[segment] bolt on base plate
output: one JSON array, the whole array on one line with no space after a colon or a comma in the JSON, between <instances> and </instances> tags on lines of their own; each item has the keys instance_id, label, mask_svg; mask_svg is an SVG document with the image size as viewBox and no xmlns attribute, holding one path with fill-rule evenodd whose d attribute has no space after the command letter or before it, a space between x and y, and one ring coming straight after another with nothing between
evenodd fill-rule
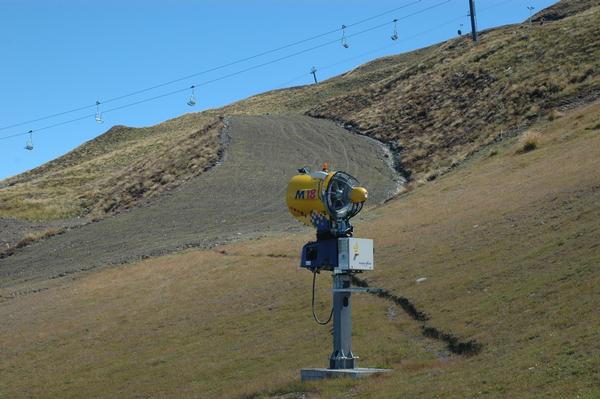
<instances>
[{"instance_id":1,"label":"bolt on base plate","mask_svg":"<svg viewBox=\"0 0 600 399\"><path fill-rule=\"evenodd\" d=\"M352 379L363 378L375 374L386 373L392 371L392 369L368 368L338 369L316 368L303 368L301 371L301 381L306 381L336 378L354 378Z\"/></svg>"}]
</instances>

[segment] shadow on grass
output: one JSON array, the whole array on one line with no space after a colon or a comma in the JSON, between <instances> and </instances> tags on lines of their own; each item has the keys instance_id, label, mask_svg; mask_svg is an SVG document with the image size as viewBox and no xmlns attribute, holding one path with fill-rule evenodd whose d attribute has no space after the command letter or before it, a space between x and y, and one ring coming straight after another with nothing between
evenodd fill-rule
<instances>
[{"instance_id":1,"label":"shadow on grass","mask_svg":"<svg viewBox=\"0 0 600 399\"><path fill-rule=\"evenodd\" d=\"M472 356L481 352L482 348L482 344L474 340L463 342L457 337L451 333L445 332L433 327L427 325L424 323L430 319L428 315L423 312L418 310L410 300L404 297L396 295L384 289L369 293L389 301L400 307L414 320L423 323L421 327L422 335L426 337L438 340L446 343L449 351L454 354L464 356ZM353 275L352 282L356 287L368 288L369 286L367 282Z\"/></svg>"}]
</instances>

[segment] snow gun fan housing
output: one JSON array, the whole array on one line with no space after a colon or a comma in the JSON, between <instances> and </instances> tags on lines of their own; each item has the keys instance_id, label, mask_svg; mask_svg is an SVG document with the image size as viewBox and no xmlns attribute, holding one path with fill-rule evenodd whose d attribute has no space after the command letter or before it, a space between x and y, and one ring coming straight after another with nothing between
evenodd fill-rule
<instances>
[{"instance_id":1,"label":"snow gun fan housing","mask_svg":"<svg viewBox=\"0 0 600 399\"><path fill-rule=\"evenodd\" d=\"M292 177L287 187L287 205L290 212L295 218L305 224L315 227L317 231L317 239L322 239L344 237L351 237L353 229L348 220L354 216L360 211L368 196L367 190L359 185L358 181L347 173L339 171L329 171L325 164L323 170L314 172L307 167L298 170L299 174Z\"/></svg>"}]
</instances>

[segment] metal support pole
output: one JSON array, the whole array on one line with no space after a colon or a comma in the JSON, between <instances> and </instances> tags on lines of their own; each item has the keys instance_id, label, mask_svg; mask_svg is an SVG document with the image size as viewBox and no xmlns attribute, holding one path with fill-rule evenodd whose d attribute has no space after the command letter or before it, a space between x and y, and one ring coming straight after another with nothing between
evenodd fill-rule
<instances>
[{"instance_id":1,"label":"metal support pole","mask_svg":"<svg viewBox=\"0 0 600 399\"><path fill-rule=\"evenodd\" d=\"M350 274L333 274L333 307L333 351L330 360L330 369L352 369L356 367L356 358L352 352L352 333L351 302L351 291L346 291L343 289L349 289L351 285L351 278Z\"/></svg>"},{"instance_id":2,"label":"metal support pole","mask_svg":"<svg viewBox=\"0 0 600 399\"><path fill-rule=\"evenodd\" d=\"M475 43L478 39L477 34L477 24L476 17L475 4L475 0L469 0L470 13L470 17L472 30L472 38Z\"/></svg>"},{"instance_id":3,"label":"metal support pole","mask_svg":"<svg viewBox=\"0 0 600 399\"><path fill-rule=\"evenodd\" d=\"M316 75L317 69L313 66L310 73L313 75L314 81L316 85L318 83Z\"/></svg>"}]
</instances>

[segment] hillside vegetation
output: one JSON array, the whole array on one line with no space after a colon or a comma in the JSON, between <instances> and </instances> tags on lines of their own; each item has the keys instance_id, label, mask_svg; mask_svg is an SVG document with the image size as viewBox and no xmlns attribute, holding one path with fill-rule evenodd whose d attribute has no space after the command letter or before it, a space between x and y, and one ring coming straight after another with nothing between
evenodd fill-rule
<instances>
[{"instance_id":1,"label":"hillside vegetation","mask_svg":"<svg viewBox=\"0 0 600 399\"><path fill-rule=\"evenodd\" d=\"M319 84L272 91L217 109L195 114L188 114L153 127L135 129L118 126L57 160L1 182L9 187L0 189L0 215L36 220L55 219L89 215L96 217L130 207L142 200L171 189L210 168L218 161L221 145L218 136L221 126L220 117L231 114L298 113L339 121L350 129L385 142L392 148L399 160L398 168L415 180L431 180L458 164L481 145L507 137L539 118L554 118L568 107L597 97L600 86L600 13L598 0L565 0L539 14L533 27L522 24L507 26L482 32L480 43L474 46L468 37L458 38L417 51L379 59Z\"/></svg>"},{"instance_id":2,"label":"hillside vegetation","mask_svg":"<svg viewBox=\"0 0 600 399\"><path fill-rule=\"evenodd\" d=\"M482 145L523 126L540 117L553 118L562 106L587 97L595 98L600 90L600 9L596 7L554 23L535 24L531 29L526 25L509 26L484 32L480 36L481 45L473 46L468 37L447 42L409 66L391 71L389 77L362 89L321 102L309 111L309 115L338 120L357 131L393 145L400 152L402 165L407 173L431 179L460 161Z\"/></svg>"},{"instance_id":3,"label":"hillside vegetation","mask_svg":"<svg viewBox=\"0 0 600 399\"><path fill-rule=\"evenodd\" d=\"M221 120L207 113L198 115L193 122L184 117L152 127L135 129L117 125L104 134L59 158L23 174L5 180L6 188L0 189L0 215L36 220L57 219L88 215L99 217L109 212L127 208L141 199L150 197L169 189L213 166L219 160L219 133L222 126Z\"/></svg>"},{"instance_id":4,"label":"hillside vegetation","mask_svg":"<svg viewBox=\"0 0 600 399\"><path fill-rule=\"evenodd\" d=\"M600 101L549 122L540 122L529 129L539 135L536 149L524 153L517 137L492 145L446 175L371 211L365 210L356 225L356 235L376 239L376 270L359 276L362 282L385 289L389 298L406 297L423 317L412 317L393 301L367 294L354 294L354 348L362 366L393 367L392 374L361 381L335 381L299 384L299 367L325 366L331 346L329 328L315 325L310 314L310 273L298 268L298 250L313 234L266 236L204 251L195 250L83 275L0 289L0 397L60 397L295 398L500 398L563 397L597 398L600 394L600 340L598 304L600 244ZM325 272L318 279L318 312L325 314L330 306L329 278ZM462 356L447 341L452 336L460 343L475 342L479 350Z\"/></svg>"}]
</instances>

